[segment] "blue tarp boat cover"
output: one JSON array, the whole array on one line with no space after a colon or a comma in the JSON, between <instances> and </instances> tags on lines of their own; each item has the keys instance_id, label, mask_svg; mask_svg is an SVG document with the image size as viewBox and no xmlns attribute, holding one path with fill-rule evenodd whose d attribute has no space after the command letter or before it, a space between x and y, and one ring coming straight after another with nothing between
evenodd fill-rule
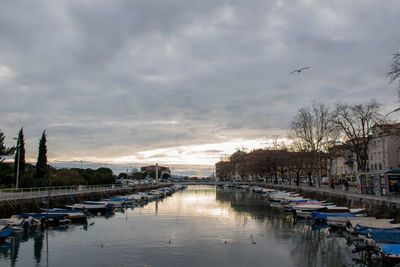
<instances>
[{"instance_id":1,"label":"blue tarp boat cover","mask_svg":"<svg viewBox=\"0 0 400 267\"><path fill-rule=\"evenodd\" d=\"M131 201L131 199L127 198L120 198L116 197L112 197L108 199L111 201Z\"/></svg>"},{"instance_id":2,"label":"blue tarp boat cover","mask_svg":"<svg viewBox=\"0 0 400 267\"><path fill-rule=\"evenodd\" d=\"M25 218L25 219L30 217L34 218L38 218L39 219L44 218L48 219L50 218L56 220L61 220L65 218L65 214L59 214L35 213L24 213L20 214L20 217Z\"/></svg>"},{"instance_id":3,"label":"blue tarp boat cover","mask_svg":"<svg viewBox=\"0 0 400 267\"><path fill-rule=\"evenodd\" d=\"M313 211L312 213L312 217L316 219L326 219L328 217L356 217L356 215L352 213L321 213L317 211Z\"/></svg>"},{"instance_id":4,"label":"blue tarp boat cover","mask_svg":"<svg viewBox=\"0 0 400 267\"><path fill-rule=\"evenodd\" d=\"M5 238L12 234L13 230L12 228L4 228L6 229L2 229L0 232L0 238Z\"/></svg>"},{"instance_id":5,"label":"blue tarp boat cover","mask_svg":"<svg viewBox=\"0 0 400 267\"><path fill-rule=\"evenodd\" d=\"M369 233L370 229L374 229L372 227L368 227L362 226L357 224L356 227L357 228L356 233L361 235L365 236Z\"/></svg>"},{"instance_id":6,"label":"blue tarp boat cover","mask_svg":"<svg viewBox=\"0 0 400 267\"><path fill-rule=\"evenodd\" d=\"M377 242L383 243L387 243L400 244L400 230L392 229L386 229L378 228L376 229L370 229L369 233L372 238Z\"/></svg>"},{"instance_id":7,"label":"blue tarp boat cover","mask_svg":"<svg viewBox=\"0 0 400 267\"><path fill-rule=\"evenodd\" d=\"M313 201L308 200L302 199L304 200L293 200L289 202L294 203L300 203L311 202L315 202Z\"/></svg>"},{"instance_id":8,"label":"blue tarp boat cover","mask_svg":"<svg viewBox=\"0 0 400 267\"><path fill-rule=\"evenodd\" d=\"M394 229L380 228L374 227L370 227L364 226L357 224L356 227L357 230L356 231L357 234L363 235L365 236L372 231L387 230L392 230Z\"/></svg>"},{"instance_id":9,"label":"blue tarp boat cover","mask_svg":"<svg viewBox=\"0 0 400 267\"><path fill-rule=\"evenodd\" d=\"M378 244L377 246L381 248L386 254L393 255L400 255L400 245L398 244Z\"/></svg>"}]
</instances>

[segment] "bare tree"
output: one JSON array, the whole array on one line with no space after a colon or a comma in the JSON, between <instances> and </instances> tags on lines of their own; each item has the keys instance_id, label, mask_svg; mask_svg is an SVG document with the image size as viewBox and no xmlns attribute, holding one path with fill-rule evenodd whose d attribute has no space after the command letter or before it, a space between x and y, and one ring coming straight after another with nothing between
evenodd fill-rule
<instances>
[{"instance_id":1,"label":"bare tree","mask_svg":"<svg viewBox=\"0 0 400 267\"><path fill-rule=\"evenodd\" d=\"M254 150L246 155L246 172L252 176L254 178L264 178L268 176L270 172L270 156L267 150L259 149L255 150Z\"/></svg>"},{"instance_id":2,"label":"bare tree","mask_svg":"<svg viewBox=\"0 0 400 267\"><path fill-rule=\"evenodd\" d=\"M301 174L309 175L308 168L310 166L309 161L314 159L311 156L312 153L308 151L308 146L301 140L290 134L289 133L289 138L292 140L289 147L289 151L291 152L291 158L289 168L291 172L295 177L295 182L298 187L300 183L300 178ZM311 168L311 173L315 169ZM309 179L309 184L310 184L311 179Z\"/></svg>"},{"instance_id":3,"label":"bare tree","mask_svg":"<svg viewBox=\"0 0 400 267\"><path fill-rule=\"evenodd\" d=\"M400 52L397 52L393 54L393 60L391 65L390 66L390 71L388 74L389 80L390 78L390 83L391 83L396 80L398 80L400 76ZM399 84L398 95L400 98L400 80L399 80Z\"/></svg>"},{"instance_id":4,"label":"bare tree","mask_svg":"<svg viewBox=\"0 0 400 267\"><path fill-rule=\"evenodd\" d=\"M358 167L358 171L364 171L367 169L368 155L368 144L372 134L372 130L374 125L380 122L381 118L379 111L380 105L374 100L359 104L355 104L351 105L347 104L337 103L331 120L337 125L344 136L344 141L350 145L355 154Z\"/></svg>"},{"instance_id":5,"label":"bare tree","mask_svg":"<svg viewBox=\"0 0 400 267\"><path fill-rule=\"evenodd\" d=\"M291 124L291 133L290 135L292 139L301 144L303 151L308 153L309 156L304 166L306 167L309 180L309 185L312 185L312 173L316 171L318 172L317 186L320 186L321 178L322 159L320 157L322 151L326 150L333 129L330 117L329 107L321 103L314 102L311 107L307 106L301 107L293 120Z\"/></svg>"}]
</instances>

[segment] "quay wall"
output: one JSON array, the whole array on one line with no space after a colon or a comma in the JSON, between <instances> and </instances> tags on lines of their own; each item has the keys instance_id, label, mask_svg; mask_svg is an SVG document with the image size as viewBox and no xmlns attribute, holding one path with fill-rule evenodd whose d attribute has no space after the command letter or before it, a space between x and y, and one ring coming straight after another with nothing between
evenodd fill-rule
<instances>
[{"instance_id":1,"label":"quay wall","mask_svg":"<svg viewBox=\"0 0 400 267\"><path fill-rule=\"evenodd\" d=\"M72 193L58 194L50 197L49 206L51 208L64 206L89 200L94 201L98 201L102 199L120 195L124 195L161 188L168 185L148 185L124 188L99 190L95 191L74 192ZM27 197L19 199L5 200L0 200L0 218L7 218L15 214L36 212L40 212L40 208L46 208L47 206L48 196L43 197Z\"/></svg>"}]
</instances>

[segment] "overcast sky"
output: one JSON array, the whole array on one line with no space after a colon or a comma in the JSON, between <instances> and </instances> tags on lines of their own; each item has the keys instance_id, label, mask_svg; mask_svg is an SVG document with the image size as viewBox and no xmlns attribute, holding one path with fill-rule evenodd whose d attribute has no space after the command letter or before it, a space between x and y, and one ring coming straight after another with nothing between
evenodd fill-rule
<instances>
[{"instance_id":1,"label":"overcast sky","mask_svg":"<svg viewBox=\"0 0 400 267\"><path fill-rule=\"evenodd\" d=\"M383 105L383 113L398 107L395 84L389 85L387 76L393 53L400 50L399 0L373 0L288 1L270 0L255 1L97 0L75 1L71 0L11 1L0 0L0 128L6 135L7 144L12 145L20 127L24 126L27 160L36 160L38 143L42 130L47 129L49 161L82 160L86 161L162 163L169 164L213 164L223 155L241 147L253 148L260 147L274 135L286 136L291 120L300 106L308 105L314 100L330 104L340 101L353 103L367 101L374 98ZM288 75L292 70L305 66L313 67L298 74Z\"/></svg>"}]
</instances>

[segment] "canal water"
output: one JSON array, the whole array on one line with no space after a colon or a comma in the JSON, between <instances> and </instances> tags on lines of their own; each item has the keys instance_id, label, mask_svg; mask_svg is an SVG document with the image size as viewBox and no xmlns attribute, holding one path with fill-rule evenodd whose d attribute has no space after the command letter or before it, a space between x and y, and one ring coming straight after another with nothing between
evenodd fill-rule
<instances>
[{"instance_id":1,"label":"canal water","mask_svg":"<svg viewBox=\"0 0 400 267\"><path fill-rule=\"evenodd\" d=\"M292 216L247 192L231 190L220 190L210 186L189 186L187 190L175 194L158 202L152 202L145 206L118 212L109 217L99 216L90 219L88 225L70 225L66 228L44 230L11 239L0 247L0 266L209 266L332 266L364 266L353 259L356 255L351 252L353 247L340 233L327 229L318 229L305 222L294 223Z\"/></svg>"}]
</instances>

